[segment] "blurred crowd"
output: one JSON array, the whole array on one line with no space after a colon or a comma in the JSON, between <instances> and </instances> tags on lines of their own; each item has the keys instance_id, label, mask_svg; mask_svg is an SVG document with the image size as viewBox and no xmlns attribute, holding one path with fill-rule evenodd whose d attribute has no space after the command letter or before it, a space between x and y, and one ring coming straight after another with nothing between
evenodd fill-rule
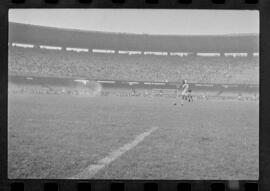
<instances>
[{"instance_id":1,"label":"blurred crowd","mask_svg":"<svg viewBox=\"0 0 270 191\"><path fill-rule=\"evenodd\" d=\"M35 48L30 48L10 47L9 52L9 75L16 75L46 76L61 77L84 77L92 79L150 81L178 81L186 78L188 82L207 83L259 84L259 62L258 57L241 57L237 58L227 57L207 57L189 56L185 57L173 56L128 55L108 54L85 52L82 53L70 52L63 50L47 50Z\"/></svg>"}]
</instances>

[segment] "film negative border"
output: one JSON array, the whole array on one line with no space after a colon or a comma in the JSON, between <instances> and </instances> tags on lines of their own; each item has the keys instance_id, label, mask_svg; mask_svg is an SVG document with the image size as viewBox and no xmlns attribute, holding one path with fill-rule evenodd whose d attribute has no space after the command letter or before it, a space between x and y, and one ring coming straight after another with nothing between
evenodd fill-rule
<instances>
[{"instance_id":1,"label":"film negative border","mask_svg":"<svg viewBox=\"0 0 270 191\"><path fill-rule=\"evenodd\" d=\"M101 0L103 1L97 0L65 0L67 1L61 0L6 0L7 2L6 6L9 8L70 8L159 8L159 9L163 8L167 8L196 9L251 9L249 10L255 9L259 9L260 5L263 4L263 0L135 0Z\"/></svg>"},{"instance_id":2,"label":"film negative border","mask_svg":"<svg viewBox=\"0 0 270 191\"><path fill-rule=\"evenodd\" d=\"M128 180L114 181L99 181L101 180L93 181L77 181L75 182L66 180L64 181L51 180L41 181L21 180L19 181L11 181L10 184L6 185L6 190L15 191L37 190L50 191L63 191L61 190L70 191L130 191L128 190L144 191L199 191L203 190L208 191L233 191L237 190L246 191L251 191L258 190L258 185L256 181L248 181L250 182L242 181L220 181L216 180L210 181L165 181L164 180L158 181L132 181Z\"/></svg>"},{"instance_id":3,"label":"film negative border","mask_svg":"<svg viewBox=\"0 0 270 191\"><path fill-rule=\"evenodd\" d=\"M270 67L266 65L270 60L270 54L267 54L270 48L270 1L266 0L137 0L65 0L6 0L0 2L0 55L0 69L1 73L0 78L0 87L1 91L0 98L0 111L1 115L0 120L0 154L0 190L7 191L25 191L40 190L49 191L75 190L82 191L86 190L90 191L104 191L108 190L127 191L164 191L162 190L171 191L180 191L223 190L229 191L232 190L251 191L260 190L270 190L270 144L269 140L270 134L269 128L270 109L267 103L270 93L270 80L269 76L270 72ZM176 180L148 180L91 180L87 181L75 180L8 180L7 177L7 78L7 63L8 21L8 8L156 8L161 9L165 8L178 9L215 9L260 10L260 105L260 181L241 180L237 181L217 180L196 180L192 181Z\"/></svg>"},{"instance_id":4,"label":"film negative border","mask_svg":"<svg viewBox=\"0 0 270 191\"><path fill-rule=\"evenodd\" d=\"M209 0L214 4L226 4L231 0ZM177 3L182 4L192 4L197 1L195 0L178 0ZM248 4L258 4L259 2L259 0L243 0L243 2L241 3ZM117 4L125 4L126 2L130 2L130 0L111 0L112 3ZM11 3L19 4L23 4L30 0L11 0ZM145 0L145 3L150 4L159 4L161 0ZM94 0L77 0L79 4L80 3L84 4L86 3L90 4L94 2ZM60 0L44 0L45 3L52 4L56 4L60 2Z\"/></svg>"}]
</instances>

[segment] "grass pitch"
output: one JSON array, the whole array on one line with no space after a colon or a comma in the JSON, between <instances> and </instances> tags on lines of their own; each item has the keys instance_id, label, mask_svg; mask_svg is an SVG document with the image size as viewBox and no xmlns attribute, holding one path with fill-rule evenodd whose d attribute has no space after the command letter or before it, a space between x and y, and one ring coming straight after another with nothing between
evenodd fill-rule
<instances>
[{"instance_id":1,"label":"grass pitch","mask_svg":"<svg viewBox=\"0 0 270 191\"><path fill-rule=\"evenodd\" d=\"M259 102L226 101L210 100L196 100L192 103L187 103L182 107L173 105L176 99L132 97L82 97L59 95L15 95L9 94L8 121L8 178L69 178L85 170L89 166L106 157L112 152L133 141L136 136L155 126L159 128L148 136L137 145L129 150L99 171L91 178L104 179L246 179L258 179L259 127Z\"/></svg>"}]
</instances>

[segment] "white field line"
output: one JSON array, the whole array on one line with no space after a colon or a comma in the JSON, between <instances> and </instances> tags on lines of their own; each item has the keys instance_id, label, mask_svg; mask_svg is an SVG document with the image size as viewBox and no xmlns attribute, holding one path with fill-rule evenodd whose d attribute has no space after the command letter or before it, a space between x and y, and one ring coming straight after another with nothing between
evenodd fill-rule
<instances>
[{"instance_id":1,"label":"white field line","mask_svg":"<svg viewBox=\"0 0 270 191\"><path fill-rule=\"evenodd\" d=\"M73 179L89 179L91 178L97 173L126 152L132 149L133 148L145 139L145 138L158 129L158 127L152 127L145 132L137 136L136 136L134 140L115 150L110 153L104 158L100 160L95 164L92 164L90 165L84 170L80 173L70 178Z\"/></svg>"}]
</instances>

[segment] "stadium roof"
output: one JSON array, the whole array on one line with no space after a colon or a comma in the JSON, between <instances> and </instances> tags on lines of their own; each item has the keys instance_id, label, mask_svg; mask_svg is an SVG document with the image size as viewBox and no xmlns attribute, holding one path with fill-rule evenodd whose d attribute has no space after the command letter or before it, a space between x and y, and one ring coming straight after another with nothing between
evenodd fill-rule
<instances>
[{"instance_id":1,"label":"stadium roof","mask_svg":"<svg viewBox=\"0 0 270 191\"><path fill-rule=\"evenodd\" d=\"M151 51L160 51L183 52L259 52L259 36L256 34L243 34L221 35L157 35L137 34L115 33L92 31L76 30L56 28L25 24L14 23L10 22L9 25L9 42L15 42L42 45L48 45L66 47L72 47L96 49L130 50Z\"/></svg>"}]
</instances>

